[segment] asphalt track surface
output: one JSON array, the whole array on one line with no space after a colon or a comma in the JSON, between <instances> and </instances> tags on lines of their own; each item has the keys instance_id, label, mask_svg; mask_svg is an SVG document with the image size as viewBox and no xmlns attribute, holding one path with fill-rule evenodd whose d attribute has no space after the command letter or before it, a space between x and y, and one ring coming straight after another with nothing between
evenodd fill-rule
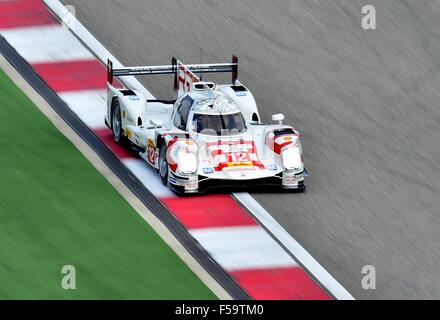
<instances>
[{"instance_id":1,"label":"asphalt track surface","mask_svg":"<svg viewBox=\"0 0 440 320\"><path fill-rule=\"evenodd\" d=\"M258 193L254 196L284 227L301 244L357 299L401 299L440 298L440 233L439 229L440 187L440 109L438 104L440 83L440 1L408 1L402 0L368 1L377 10L377 30L364 31L361 27L361 9L365 2L356 0L310 1L225 1L68 0L63 3L75 5L77 18L117 57L126 65L168 64L172 55L187 63L200 63L200 48L204 47L204 62L228 62L233 52L240 57L240 80L254 92L264 122L270 122L270 114L281 112L286 115L286 122L293 125L302 133L306 164L311 174L307 182L308 190L305 194ZM171 97L172 77L145 77L140 79L159 99ZM376 270L377 281L375 290L364 290L361 285L363 265L373 265Z\"/></svg>"}]
</instances>

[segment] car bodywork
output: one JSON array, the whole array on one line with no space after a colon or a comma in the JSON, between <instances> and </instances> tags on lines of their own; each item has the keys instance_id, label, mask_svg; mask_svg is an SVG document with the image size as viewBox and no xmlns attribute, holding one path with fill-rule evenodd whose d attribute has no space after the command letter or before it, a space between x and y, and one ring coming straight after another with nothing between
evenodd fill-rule
<instances>
[{"instance_id":1,"label":"car bodywork","mask_svg":"<svg viewBox=\"0 0 440 320\"><path fill-rule=\"evenodd\" d=\"M126 144L137 151L148 164L157 169L163 182L181 193L200 193L214 187L239 187L273 185L292 190L304 190L304 178L308 175L304 166L299 132L292 127L282 123L284 118L282 114L274 115L271 119L277 123L266 125L262 123L255 100L250 90L238 81L238 60L234 55L232 63L185 65L173 57L172 65L164 66L134 67L114 69L110 60L108 64L108 87L106 123L112 130L116 143ZM169 101L159 100L149 100L143 92L129 88L119 88L115 83L114 76L173 74L175 99ZM200 80L203 73L232 72L232 82L228 84L217 84Z\"/></svg>"}]
</instances>

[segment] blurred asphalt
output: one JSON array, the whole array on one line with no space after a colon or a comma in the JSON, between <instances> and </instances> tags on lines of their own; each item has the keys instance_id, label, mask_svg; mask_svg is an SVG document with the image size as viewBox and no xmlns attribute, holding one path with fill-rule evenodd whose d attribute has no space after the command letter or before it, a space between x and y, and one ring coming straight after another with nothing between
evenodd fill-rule
<instances>
[{"instance_id":1,"label":"blurred asphalt","mask_svg":"<svg viewBox=\"0 0 440 320\"><path fill-rule=\"evenodd\" d=\"M440 1L392 0L346 0L224 1L68 0L62 2L75 5L78 19L113 53L126 65L168 64L172 55L187 63L199 63L201 46L205 50L204 62L228 62L233 52L240 58L240 80L253 91L264 121L270 122L270 114L284 112L288 124L294 125L303 135L304 157L311 175L307 182L308 190L305 194L256 194L256 198L356 299L400 299L440 298L440 129L439 89L440 85ZM159 98L171 97L172 78L145 77L141 80ZM364 31L361 27L361 7L367 4L375 5L377 12L377 30ZM377 289L368 291L361 288L361 267L368 264L376 267Z\"/></svg>"}]
</instances>

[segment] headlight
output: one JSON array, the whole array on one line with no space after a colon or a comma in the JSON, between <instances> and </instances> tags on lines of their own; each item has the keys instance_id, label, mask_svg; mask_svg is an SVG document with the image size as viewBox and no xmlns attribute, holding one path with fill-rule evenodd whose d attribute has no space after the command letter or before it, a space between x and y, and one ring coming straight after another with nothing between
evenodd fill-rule
<instances>
[{"instance_id":1,"label":"headlight","mask_svg":"<svg viewBox=\"0 0 440 320\"><path fill-rule=\"evenodd\" d=\"M189 140L179 140L172 144L169 156L169 163L175 165L180 174L185 175L193 174L197 172L198 162L197 153L198 155L198 150L197 146L193 141Z\"/></svg>"},{"instance_id":2,"label":"headlight","mask_svg":"<svg viewBox=\"0 0 440 320\"><path fill-rule=\"evenodd\" d=\"M303 165L301 157L301 148L299 138L296 138L293 142L293 143L286 146L282 148L281 152L282 156L282 160L284 168L288 170L298 171L302 171L303 169Z\"/></svg>"},{"instance_id":3,"label":"headlight","mask_svg":"<svg viewBox=\"0 0 440 320\"><path fill-rule=\"evenodd\" d=\"M184 151L179 151L178 154L178 168L181 174L193 174L197 172L197 159L196 154Z\"/></svg>"}]
</instances>

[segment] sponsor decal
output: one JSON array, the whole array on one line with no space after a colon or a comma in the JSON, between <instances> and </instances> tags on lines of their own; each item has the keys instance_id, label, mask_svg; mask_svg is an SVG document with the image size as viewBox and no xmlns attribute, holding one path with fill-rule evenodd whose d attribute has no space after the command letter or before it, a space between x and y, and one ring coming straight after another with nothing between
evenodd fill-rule
<instances>
[{"instance_id":1,"label":"sponsor decal","mask_svg":"<svg viewBox=\"0 0 440 320\"><path fill-rule=\"evenodd\" d=\"M277 168L276 164L270 164L266 165L266 168L269 170L276 171L277 169Z\"/></svg>"},{"instance_id":2,"label":"sponsor decal","mask_svg":"<svg viewBox=\"0 0 440 320\"><path fill-rule=\"evenodd\" d=\"M137 101L140 100L138 96L131 96L130 95L129 100L133 101Z\"/></svg>"},{"instance_id":3,"label":"sponsor decal","mask_svg":"<svg viewBox=\"0 0 440 320\"><path fill-rule=\"evenodd\" d=\"M205 167L207 168L203 168L204 175L205 174L212 174L213 172L213 168L209 167Z\"/></svg>"},{"instance_id":4,"label":"sponsor decal","mask_svg":"<svg viewBox=\"0 0 440 320\"><path fill-rule=\"evenodd\" d=\"M229 167L246 166L253 166L253 162L251 161L248 161L244 162L228 162L227 165Z\"/></svg>"},{"instance_id":5,"label":"sponsor decal","mask_svg":"<svg viewBox=\"0 0 440 320\"><path fill-rule=\"evenodd\" d=\"M228 167L224 170L227 170L227 172L235 172L240 171L238 172L253 171L257 171L258 169L257 167L253 166L242 167L240 166L236 166L234 167Z\"/></svg>"},{"instance_id":6,"label":"sponsor decal","mask_svg":"<svg viewBox=\"0 0 440 320\"><path fill-rule=\"evenodd\" d=\"M148 145L147 149L148 155L148 161L155 166L158 158L158 151L155 146L155 144L153 140L149 138L148 141Z\"/></svg>"},{"instance_id":7,"label":"sponsor decal","mask_svg":"<svg viewBox=\"0 0 440 320\"><path fill-rule=\"evenodd\" d=\"M207 152L211 156L216 171L220 171L227 166L228 168L235 167L246 167L255 166L259 168L265 168L258 159L255 146L253 141L233 140L235 141L220 141L216 142L210 142L206 143Z\"/></svg>"},{"instance_id":8,"label":"sponsor decal","mask_svg":"<svg viewBox=\"0 0 440 320\"><path fill-rule=\"evenodd\" d=\"M236 95L239 97L246 96L246 92L236 92Z\"/></svg>"},{"instance_id":9,"label":"sponsor decal","mask_svg":"<svg viewBox=\"0 0 440 320\"><path fill-rule=\"evenodd\" d=\"M127 137L130 139L131 139L133 135L131 131L129 129L125 128L125 132Z\"/></svg>"}]
</instances>

